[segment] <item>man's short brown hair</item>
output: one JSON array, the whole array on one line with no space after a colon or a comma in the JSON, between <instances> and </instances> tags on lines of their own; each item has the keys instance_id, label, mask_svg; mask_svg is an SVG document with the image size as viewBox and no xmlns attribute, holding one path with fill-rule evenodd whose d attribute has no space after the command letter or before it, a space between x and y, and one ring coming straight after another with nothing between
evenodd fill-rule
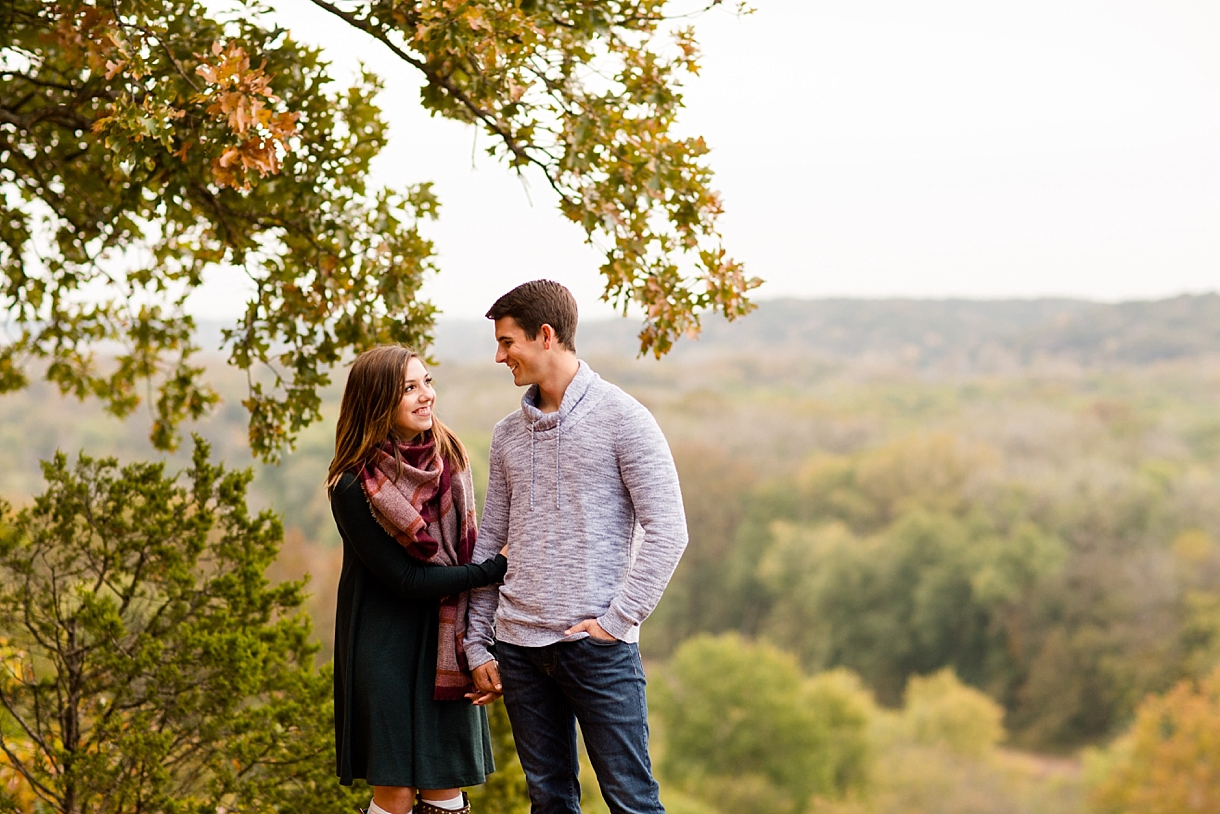
<instances>
[{"instance_id":1,"label":"man's short brown hair","mask_svg":"<svg viewBox=\"0 0 1220 814\"><path fill-rule=\"evenodd\" d=\"M577 305L574 296L565 286L551 280L536 280L519 285L499 298L486 313L487 319L498 320L504 317L512 317L522 329L528 339L534 340L544 324L550 325L554 330L557 341L571 351L575 353L575 336L578 319Z\"/></svg>"}]
</instances>

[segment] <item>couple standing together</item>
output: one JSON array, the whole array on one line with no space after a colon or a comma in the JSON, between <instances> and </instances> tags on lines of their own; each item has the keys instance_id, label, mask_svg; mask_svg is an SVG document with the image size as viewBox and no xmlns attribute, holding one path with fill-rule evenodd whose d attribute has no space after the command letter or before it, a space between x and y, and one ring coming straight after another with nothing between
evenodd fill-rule
<instances>
[{"instance_id":1,"label":"couple standing together","mask_svg":"<svg viewBox=\"0 0 1220 814\"><path fill-rule=\"evenodd\" d=\"M569 290L552 281L533 281L504 294L486 314L495 323L496 361L510 368L516 385L529 387L518 410L496 424L490 448L489 481L481 526L476 533L474 496L468 458L460 441L433 414L435 391L422 359L404 346L382 346L365 352L353 363L343 396L327 487L344 548L336 621L335 693L338 771L342 784L363 777L375 790L369 814L470 812L462 787L481 783L494 768L484 705L503 695L529 790L532 814L579 814L577 721L611 814L663 814L649 758L645 681L637 646L640 624L655 608L686 544L687 534L678 480L668 445L653 417L636 400L602 379L575 355L576 303Z\"/></svg>"}]
</instances>

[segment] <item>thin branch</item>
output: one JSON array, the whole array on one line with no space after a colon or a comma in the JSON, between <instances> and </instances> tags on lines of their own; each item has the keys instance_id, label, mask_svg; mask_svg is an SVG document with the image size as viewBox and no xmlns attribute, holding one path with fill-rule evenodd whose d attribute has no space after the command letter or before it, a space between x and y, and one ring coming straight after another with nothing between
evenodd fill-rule
<instances>
[{"instance_id":1,"label":"thin branch","mask_svg":"<svg viewBox=\"0 0 1220 814\"><path fill-rule=\"evenodd\" d=\"M71 129L84 131L89 130L92 126L91 120L77 113L70 107L63 105L51 105L29 115L18 115L5 108L0 108L0 123L12 124L24 130L32 129L36 124L45 121L62 125Z\"/></svg>"},{"instance_id":2,"label":"thin branch","mask_svg":"<svg viewBox=\"0 0 1220 814\"><path fill-rule=\"evenodd\" d=\"M382 43L397 56L424 74L428 81L444 89L488 129L500 138L512 154L523 164L532 164L541 168L550 185L565 200L571 200L553 175L550 167L532 155L526 145L521 144L493 112L480 107L455 83L448 77L432 69L422 60L410 54L390 39L387 35L353 13L344 11L326 0L309 0L315 5L329 12Z\"/></svg>"},{"instance_id":3,"label":"thin branch","mask_svg":"<svg viewBox=\"0 0 1220 814\"><path fill-rule=\"evenodd\" d=\"M75 92L79 90L77 86L42 79L20 71L0 71L0 77L7 78L18 78L37 86Z\"/></svg>"},{"instance_id":4,"label":"thin branch","mask_svg":"<svg viewBox=\"0 0 1220 814\"><path fill-rule=\"evenodd\" d=\"M0 735L0 751L3 751L8 760L42 798L48 802L58 804L61 809L63 800L50 789L37 780L32 774L32 770L28 769L18 756L9 748L2 735Z\"/></svg>"},{"instance_id":5,"label":"thin branch","mask_svg":"<svg viewBox=\"0 0 1220 814\"><path fill-rule=\"evenodd\" d=\"M0 703L8 713L10 717L16 721L25 733L40 749L44 755L49 758L55 753L47 744L39 732L30 727L25 718L20 715L15 707L4 694L0 693ZM3 738L0 734L0 746L3 746Z\"/></svg>"},{"instance_id":6,"label":"thin branch","mask_svg":"<svg viewBox=\"0 0 1220 814\"><path fill-rule=\"evenodd\" d=\"M111 0L115 19L121 28L137 30L160 45L179 74L190 86L197 93L203 92L184 68L165 40L150 29L144 26L124 22L119 11L118 0Z\"/></svg>"}]
</instances>

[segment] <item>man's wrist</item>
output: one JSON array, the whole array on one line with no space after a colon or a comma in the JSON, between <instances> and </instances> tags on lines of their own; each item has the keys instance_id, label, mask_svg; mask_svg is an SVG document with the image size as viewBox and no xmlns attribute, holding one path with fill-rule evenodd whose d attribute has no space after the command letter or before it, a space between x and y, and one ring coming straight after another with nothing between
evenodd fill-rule
<instances>
[{"instance_id":1,"label":"man's wrist","mask_svg":"<svg viewBox=\"0 0 1220 814\"><path fill-rule=\"evenodd\" d=\"M628 640L632 631L636 626L634 622L625 616L616 608L612 605L603 615L596 620L599 626L608 634L619 640L624 641Z\"/></svg>"},{"instance_id":2,"label":"man's wrist","mask_svg":"<svg viewBox=\"0 0 1220 814\"><path fill-rule=\"evenodd\" d=\"M485 647L481 645L468 643L466 652L468 667L472 671L485 664L495 660L495 656Z\"/></svg>"}]
</instances>

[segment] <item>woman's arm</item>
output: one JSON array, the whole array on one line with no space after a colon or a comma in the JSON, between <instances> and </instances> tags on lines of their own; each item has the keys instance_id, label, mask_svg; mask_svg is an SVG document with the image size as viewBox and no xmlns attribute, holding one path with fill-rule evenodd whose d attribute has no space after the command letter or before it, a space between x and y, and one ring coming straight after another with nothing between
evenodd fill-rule
<instances>
[{"instance_id":1,"label":"woman's arm","mask_svg":"<svg viewBox=\"0 0 1220 814\"><path fill-rule=\"evenodd\" d=\"M335 487L331 498L332 512L341 531L360 559L379 581L402 598L410 600L435 599L502 581L508 562L501 554L480 563L452 566L429 565L412 558L374 519L364 492L353 476L345 475Z\"/></svg>"}]
</instances>

